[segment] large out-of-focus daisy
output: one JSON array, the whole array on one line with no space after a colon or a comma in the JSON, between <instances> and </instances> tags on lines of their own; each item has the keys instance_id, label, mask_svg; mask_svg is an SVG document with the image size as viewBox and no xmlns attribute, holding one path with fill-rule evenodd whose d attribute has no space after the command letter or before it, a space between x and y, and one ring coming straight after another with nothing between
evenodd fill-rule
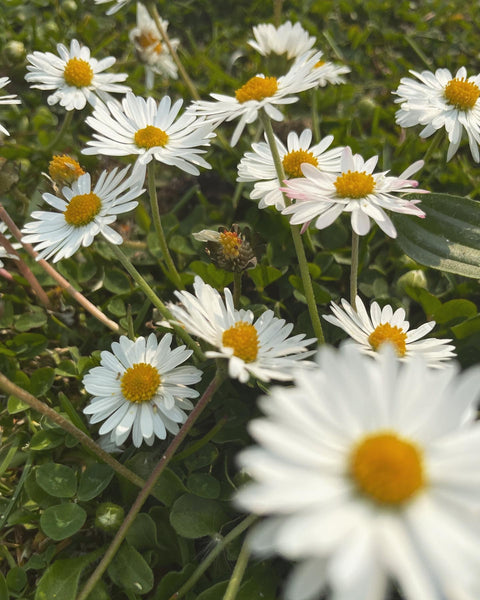
<instances>
[{"instance_id":1,"label":"large out-of-focus daisy","mask_svg":"<svg viewBox=\"0 0 480 600\"><path fill-rule=\"evenodd\" d=\"M272 24L267 24L263 23L253 27L254 40L249 40L248 44L265 57L271 53L279 55L286 54L287 59L295 58L303 54L312 48L317 38L311 36L298 22L294 24L290 21L288 21L277 27Z\"/></svg>"},{"instance_id":2,"label":"large out-of-focus daisy","mask_svg":"<svg viewBox=\"0 0 480 600\"><path fill-rule=\"evenodd\" d=\"M137 97L132 93L127 93L120 106L115 103L108 103L107 108L103 105L96 108L91 116L87 117L86 122L97 132L93 134L93 140L87 142L87 148L82 150L82 154L103 154L109 156L117 156L138 155L139 162L145 164L154 159L165 164L174 166L193 175L199 175L198 167L211 168L201 155L207 151L205 147L210 144L210 139L216 135L212 131L212 125L204 123L202 119L198 120L193 114L186 112L177 118L183 102L180 98L172 104L170 97L166 96L158 103L152 98Z\"/></svg>"},{"instance_id":3,"label":"large out-of-focus daisy","mask_svg":"<svg viewBox=\"0 0 480 600\"><path fill-rule=\"evenodd\" d=\"M290 224L304 224L304 229L314 220L315 227L322 229L333 223L342 212L350 212L352 229L359 235L365 235L369 232L372 218L387 235L394 238L397 234L394 225L385 210L424 217L424 213L416 205L420 200L406 200L395 194L415 191L419 193L425 191L416 189L418 182L407 178L423 166L423 161L418 161L405 170L399 177L387 176L388 171L373 174L379 156L374 156L366 161L358 154L353 155L350 148L345 147L341 157L341 169L339 175L325 172L309 164L304 164L302 170L304 177L286 181L283 191L296 202L282 211L283 214L291 215Z\"/></svg>"},{"instance_id":4,"label":"large out-of-focus daisy","mask_svg":"<svg viewBox=\"0 0 480 600\"><path fill-rule=\"evenodd\" d=\"M480 372L476 369L460 375L454 367L439 371L428 368L419 356L406 363L399 362L390 348L386 348L377 362L362 354L350 344L337 351L324 347L319 356L317 370L296 369L294 387L276 387L260 404L266 416L249 424L249 431L259 445L242 451L239 463L255 480L237 493L236 502L245 509L269 517L252 532L251 547L265 554L278 553L298 563L287 583L286 600L311 600L322 597L337 600L382 600L394 596L393 583L400 587L404 600L476 600L480 589L480 526L477 515L480 508L480 423L474 421L480 386Z\"/></svg>"},{"instance_id":5,"label":"large out-of-focus daisy","mask_svg":"<svg viewBox=\"0 0 480 600\"><path fill-rule=\"evenodd\" d=\"M16 94L11 94L9 95L0 95L0 105L7 104L17 104L21 103L21 101ZM11 80L7 77L0 77L0 89L4 88ZM0 132L6 135L10 135L9 134L8 130L0 123Z\"/></svg>"},{"instance_id":6,"label":"large out-of-focus daisy","mask_svg":"<svg viewBox=\"0 0 480 600\"><path fill-rule=\"evenodd\" d=\"M99 97L104 103L111 98L110 93L124 93L131 89L127 86L119 84L127 79L126 73L115 74L102 72L114 65L116 60L113 56L98 60L90 56L90 48L81 45L75 38L70 44L70 49L61 43L57 45L58 56L50 52L43 52L35 51L27 56L28 61L26 79L35 88L46 90L56 90L46 99L49 105L60 103L67 111L83 109L87 102L93 106L97 105Z\"/></svg>"},{"instance_id":7,"label":"large out-of-focus daisy","mask_svg":"<svg viewBox=\"0 0 480 600\"><path fill-rule=\"evenodd\" d=\"M450 71L444 68L438 69L433 73L426 71L420 73L410 71L417 79L407 78L401 78L399 88L393 93L400 97L394 101L402 104L396 114L396 122L403 127L421 125L425 127L420 133L420 137L428 137L438 130L444 127L447 133L450 144L447 153L447 161L451 159L458 149L464 128L467 135L472 156L476 162L480 162L480 155L478 147L480 140L480 74L468 77L465 67L461 67L453 78Z\"/></svg>"},{"instance_id":8,"label":"large out-of-focus daisy","mask_svg":"<svg viewBox=\"0 0 480 600\"><path fill-rule=\"evenodd\" d=\"M118 446L125 442L131 431L134 445L138 447L144 442L151 446L156 438L165 439L168 432L176 435L180 424L184 423L187 417L185 412L194 408L189 398L195 398L200 394L188 386L200 382L202 372L192 366L181 366L193 353L183 346L171 350L172 334L167 334L158 342L153 332L147 339L140 337L133 341L124 336L112 344L112 352L102 351L100 366L90 370L83 380L86 391L94 396L91 403L83 409L85 414L90 415L90 423L104 422L99 430L99 434L110 434L110 439Z\"/></svg>"},{"instance_id":9,"label":"large out-of-focus daisy","mask_svg":"<svg viewBox=\"0 0 480 600\"><path fill-rule=\"evenodd\" d=\"M143 185L145 178L145 166L137 165L129 175L129 166L118 172L116 168L110 172L103 171L95 185L92 184L90 173L82 174L70 187L64 187L62 191L64 198L48 193L43 194L43 199L56 211L34 211L30 216L37 221L28 222L22 231L24 235L22 241L26 243L36 244L35 249L39 254L38 258L53 258L54 262L72 256L81 246L88 247L99 232L112 244L121 244L123 240L120 234L110 227L118 215L129 211L136 207L138 203L135 199L144 192Z\"/></svg>"},{"instance_id":10,"label":"large out-of-focus daisy","mask_svg":"<svg viewBox=\"0 0 480 600\"><path fill-rule=\"evenodd\" d=\"M334 315L323 315L326 320L344 330L356 343L360 350L368 354L378 356L377 352L386 341L394 346L397 354L402 360L409 360L413 357L420 354L429 366L436 367L443 366L445 362L454 357L454 346L447 344L452 340L433 338L422 339L432 331L435 325L435 321L427 322L414 329L410 329L410 323L405 318L405 311L402 307L395 310L388 304L381 309L377 302L373 302L368 313L361 299L357 295L354 308L345 299L341 299L341 307L332 302L330 307Z\"/></svg>"},{"instance_id":11,"label":"large out-of-focus daisy","mask_svg":"<svg viewBox=\"0 0 480 600\"><path fill-rule=\"evenodd\" d=\"M178 78L177 67L171 56L167 47L163 42L155 22L150 16L145 6L141 3L137 3L137 23L135 28L131 30L129 35L130 39L134 45L139 59L145 64L146 76L146 85L147 89L153 89L154 73L160 74L176 80ZM175 50L179 44L179 39L170 39L170 43ZM168 21L160 19L162 26L165 31L168 29Z\"/></svg>"},{"instance_id":12,"label":"large out-of-focus daisy","mask_svg":"<svg viewBox=\"0 0 480 600\"><path fill-rule=\"evenodd\" d=\"M234 308L232 295L229 289L225 288L225 301L217 291L197 276L194 283L194 294L184 291L175 293L182 306L169 303L169 308L175 319L190 333L206 341L218 350L206 352L207 356L224 358L228 359L229 376L246 383L251 375L266 382L271 379L286 380L291 379L291 368L313 352L306 352L306 347L314 342L314 339L305 339L304 333L288 338L294 326L274 316L273 311L267 310L256 321L251 310L238 310Z\"/></svg>"},{"instance_id":13,"label":"large out-of-focus daisy","mask_svg":"<svg viewBox=\"0 0 480 600\"><path fill-rule=\"evenodd\" d=\"M343 148L327 149L334 139L331 135L324 138L317 144L311 146L312 138L312 130L306 129L299 135L293 131L288 134L286 147L275 135L275 141L286 178L296 178L302 176L301 165L305 163L311 164L323 171L336 172L340 171L340 159ZM256 182L250 195L252 199L259 200L259 208L274 206L279 210L285 208L284 197L280 189L281 183L278 179L272 154L269 144L265 142L251 144L254 152L247 152L241 160L238 169L238 182Z\"/></svg>"}]
</instances>

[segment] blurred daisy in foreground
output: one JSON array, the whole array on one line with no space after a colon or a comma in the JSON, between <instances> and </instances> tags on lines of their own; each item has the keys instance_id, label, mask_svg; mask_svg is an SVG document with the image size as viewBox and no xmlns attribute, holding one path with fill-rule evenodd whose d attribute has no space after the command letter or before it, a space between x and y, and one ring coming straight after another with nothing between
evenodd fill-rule
<instances>
[{"instance_id":1,"label":"blurred daisy in foreground","mask_svg":"<svg viewBox=\"0 0 480 600\"><path fill-rule=\"evenodd\" d=\"M177 68L166 46L163 42L155 22L150 16L146 7L141 3L137 3L137 25L129 34L130 39L134 45L139 59L145 64L146 84L146 89L152 89L154 82L154 73L160 74L175 79L178 77ZM171 39L170 42L175 51L180 43L178 39ZM168 29L168 21L160 19L162 26L165 31Z\"/></svg>"},{"instance_id":2,"label":"blurred daisy in foreground","mask_svg":"<svg viewBox=\"0 0 480 600\"><path fill-rule=\"evenodd\" d=\"M409 360L417 355L421 355L429 367L439 367L444 366L443 362L455 357L454 346L447 344L453 340L433 338L422 339L432 331L435 325L435 321L428 322L415 329L409 330L410 324L405 318L405 311L402 307L394 311L390 304L380 308L377 302L373 302L368 313L361 299L357 296L355 302L356 311L345 299L341 299L341 307L332 302L330 306L334 315L324 315L325 320L341 328L357 343L357 347L364 352L378 357L378 351L386 341L393 345L399 358L403 360Z\"/></svg>"},{"instance_id":3,"label":"blurred daisy in foreground","mask_svg":"<svg viewBox=\"0 0 480 600\"><path fill-rule=\"evenodd\" d=\"M83 109L87 102L93 106L98 105L98 99L105 102L111 98L110 93L119 93L123 94L131 88L119 84L128 78L126 73L114 74L102 73L116 62L115 57L109 57L99 60L91 57L89 48L82 45L74 38L70 44L70 50L62 44L57 44L58 56L50 52L42 52L36 51L26 57L30 63L27 67L28 72L25 77L32 87L44 90L56 90L46 99L49 105L60 103L67 111Z\"/></svg>"},{"instance_id":4,"label":"blurred daisy in foreground","mask_svg":"<svg viewBox=\"0 0 480 600\"><path fill-rule=\"evenodd\" d=\"M340 159L343 148L336 148L326 151L334 139L332 135L324 137L317 145L311 146L312 138L312 133L310 129L306 129L299 135L293 131L288 134L286 147L275 135L275 141L285 174L287 179L292 178L302 177L301 164L308 163L323 171L336 172L340 171ZM239 164L237 181L244 182L256 182L249 198L259 200L259 208L274 206L278 211L286 207L282 191L280 190L281 184L278 179L272 154L268 142L252 143L253 152L246 152Z\"/></svg>"},{"instance_id":5,"label":"blurred daisy in foreground","mask_svg":"<svg viewBox=\"0 0 480 600\"><path fill-rule=\"evenodd\" d=\"M212 168L200 155L206 152L205 146L209 146L211 138L215 136L212 130L212 125L204 123L202 119L198 120L193 114L186 112L178 118L177 117L183 103L182 99L177 100L173 105L169 96L163 97L159 104L152 98L144 99L129 92L122 101L121 106L114 103L108 103L107 107L102 105L95 109L92 116L87 117L86 123L94 129L93 140L87 142L87 147L81 152L88 155L99 154L110 156L119 156L138 155L139 162L145 164L155 159L162 163L176 167L193 175L199 175L198 167Z\"/></svg>"},{"instance_id":6,"label":"blurred daisy in foreground","mask_svg":"<svg viewBox=\"0 0 480 600\"><path fill-rule=\"evenodd\" d=\"M145 191L142 187L145 179L145 168L137 165L129 175L129 166L118 172L116 168L109 172L104 170L93 187L89 172L82 175L70 186L62 189L63 198L47 193L43 194L43 199L58 212L34 211L30 216L37 221L27 223L22 230L24 243L36 244L35 249L39 254L38 259L54 257L53 262L72 256L81 246L87 247L92 243L95 236L100 233L110 242L118 245L123 242L122 236L109 226L116 221L118 215L129 211L136 207L138 203L135 199Z\"/></svg>"},{"instance_id":7,"label":"blurred daisy in foreground","mask_svg":"<svg viewBox=\"0 0 480 600\"><path fill-rule=\"evenodd\" d=\"M461 66L454 78L448 69L437 69L434 74L426 70L421 73L410 71L419 81L411 78L402 78L399 86L394 94L400 97L394 101L402 104L396 114L396 122L403 127L411 127L419 124L425 127L420 133L420 137L428 137L444 126L448 135L449 145L447 153L448 162L457 151L461 141L464 128L467 135L472 156L476 162L480 162L480 156L478 146L480 142L480 74L468 77L466 69Z\"/></svg>"},{"instance_id":8,"label":"blurred daisy in foreground","mask_svg":"<svg viewBox=\"0 0 480 600\"><path fill-rule=\"evenodd\" d=\"M110 440L118 446L125 442L131 432L134 445L138 448L143 442L151 446L156 438L165 439L168 431L174 435L179 431L179 424L185 423L187 416L185 412L191 410L193 406L189 399L198 397L199 393L187 386L200 382L202 372L193 366L181 366L193 353L184 346L171 350L172 334L165 334L159 343L152 332L147 339L140 337L133 341L124 336L112 344L112 352L102 351L100 366L90 370L83 380L86 391L94 396L90 404L84 408L84 413L90 416L90 424L105 421L100 428L99 434L110 434Z\"/></svg>"},{"instance_id":9,"label":"blurred daisy in foreground","mask_svg":"<svg viewBox=\"0 0 480 600\"><path fill-rule=\"evenodd\" d=\"M342 212L350 212L352 229L359 235L366 235L370 230L372 218L385 233L394 239L397 235L395 227L385 210L422 217L426 216L416 205L420 200L406 200L394 195L414 191L421 194L424 190L417 190L418 182L407 178L423 166L423 161L418 161L405 170L399 177L387 176L388 171L373 174L379 156L374 156L366 161L358 154L353 155L350 148L345 147L341 157L340 174L334 174L325 172L310 164L304 164L302 170L304 177L285 181L286 188L281 188L286 194L297 201L283 210L282 214L291 215L290 224L303 224L305 230L313 219L316 229L323 229L333 223Z\"/></svg>"},{"instance_id":10,"label":"blurred daisy in foreground","mask_svg":"<svg viewBox=\"0 0 480 600\"><path fill-rule=\"evenodd\" d=\"M10 95L6 95L0 96L0 105L7 104L18 104L22 102L15 93ZM0 77L0 89L4 88L8 84L10 83L10 79L7 77ZM0 124L0 132L6 135L10 135L6 128Z\"/></svg>"},{"instance_id":11,"label":"blurred daisy in foreground","mask_svg":"<svg viewBox=\"0 0 480 600\"><path fill-rule=\"evenodd\" d=\"M234 308L232 294L228 288L224 289L225 299L212 287L197 276L194 283L194 294L184 291L174 293L183 306L170 303L168 307L174 317L189 333L202 339L218 349L206 352L206 356L228 359L229 376L245 383L253 376L266 382L271 379L286 380L291 379L291 368L303 359L311 355L312 351L307 352L305 347L313 343L316 339L305 339L304 333L288 338L294 326L274 316L273 311L267 310L256 321L251 310L238 310Z\"/></svg>"},{"instance_id":12,"label":"blurred daisy in foreground","mask_svg":"<svg viewBox=\"0 0 480 600\"><path fill-rule=\"evenodd\" d=\"M284 557L298 562L286 585L286 600L311 600L321 598L368 600L391 598L393 582L400 587L404 600L476 599L480 588L480 526L477 518L480 507L480 423L475 422L476 404L480 388L480 372L477 368L460 375L454 366L437 372L427 367L420 356L402 364L388 346L375 362L351 345L345 345L338 352L326 347L320 351L316 370L296 369L294 387L274 387L260 405L266 416L250 423L249 431L259 445L240 452L239 463L255 480L237 493L236 501L243 509L269 517L252 531L251 547L261 554L279 553Z\"/></svg>"},{"instance_id":13,"label":"blurred daisy in foreground","mask_svg":"<svg viewBox=\"0 0 480 600\"><path fill-rule=\"evenodd\" d=\"M16 255L9 253L7 249L0 243L0 268L4 268L4 264L1 258L19 259ZM0 234L4 236L10 243L11 236L8 232L7 225L0 221ZM20 243L13 243L12 246L15 251L22 247Z\"/></svg>"},{"instance_id":14,"label":"blurred daisy in foreground","mask_svg":"<svg viewBox=\"0 0 480 600\"><path fill-rule=\"evenodd\" d=\"M253 27L254 40L249 40L247 43L263 56L267 56L271 53L281 55L286 53L286 58L289 59L300 56L312 48L315 43L316 38L309 35L307 31L298 22L294 24L289 20L276 28L273 24L260 24Z\"/></svg>"},{"instance_id":15,"label":"blurred daisy in foreground","mask_svg":"<svg viewBox=\"0 0 480 600\"><path fill-rule=\"evenodd\" d=\"M97 4L111 4L113 1L113 6L110 7L105 14L107 15L111 15L117 12L125 6L131 1L129 0L95 0L96 5Z\"/></svg>"}]
</instances>

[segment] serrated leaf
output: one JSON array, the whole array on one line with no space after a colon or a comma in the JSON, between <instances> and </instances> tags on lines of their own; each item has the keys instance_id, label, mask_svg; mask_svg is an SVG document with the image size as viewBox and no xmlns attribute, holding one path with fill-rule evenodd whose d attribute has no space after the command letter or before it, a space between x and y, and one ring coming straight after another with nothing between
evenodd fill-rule
<instances>
[{"instance_id":1,"label":"serrated leaf","mask_svg":"<svg viewBox=\"0 0 480 600\"><path fill-rule=\"evenodd\" d=\"M39 486L50 495L61 498L70 498L75 495L77 488L76 474L71 468L64 465L53 463L45 463L36 469L36 480Z\"/></svg>"},{"instance_id":2,"label":"serrated leaf","mask_svg":"<svg viewBox=\"0 0 480 600\"><path fill-rule=\"evenodd\" d=\"M87 515L85 510L77 504L71 503L66 503L47 508L40 517L40 525L45 535L56 541L62 540L72 536L83 526Z\"/></svg>"},{"instance_id":3,"label":"serrated leaf","mask_svg":"<svg viewBox=\"0 0 480 600\"><path fill-rule=\"evenodd\" d=\"M208 535L214 534L228 518L222 506L219 502L190 494L185 494L176 500L172 507L170 518L170 522L178 534L185 538L194 539Z\"/></svg>"},{"instance_id":4,"label":"serrated leaf","mask_svg":"<svg viewBox=\"0 0 480 600\"><path fill-rule=\"evenodd\" d=\"M124 542L108 567L108 573L113 582L128 593L138 594L142 595L148 593L153 587L154 580L153 573L151 569L141 554L126 542Z\"/></svg>"},{"instance_id":5,"label":"serrated leaf","mask_svg":"<svg viewBox=\"0 0 480 600\"><path fill-rule=\"evenodd\" d=\"M109 484L115 472L107 465L103 464L91 464L81 473L78 488L77 496L79 501L88 501L99 495Z\"/></svg>"}]
</instances>

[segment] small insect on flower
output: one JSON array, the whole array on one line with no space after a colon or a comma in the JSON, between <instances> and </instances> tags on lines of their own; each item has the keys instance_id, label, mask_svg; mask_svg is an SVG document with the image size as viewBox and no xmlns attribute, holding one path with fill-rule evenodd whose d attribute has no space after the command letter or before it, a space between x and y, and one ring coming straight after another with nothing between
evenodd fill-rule
<instances>
[{"instance_id":1,"label":"small insect on flower","mask_svg":"<svg viewBox=\"0 0 480 600\"><path fill-rule=\"evenodd\" d=\"M224 227L220 227L218 231L208 230L203 230L193 234L194 239L203 242L207 242L206 252L216 266L226 271L239 272L255 267L257 263L257 258L249 240L251 231L247 228L242 231L235 223L230 230Z\"/></svg>"}]
</instances>

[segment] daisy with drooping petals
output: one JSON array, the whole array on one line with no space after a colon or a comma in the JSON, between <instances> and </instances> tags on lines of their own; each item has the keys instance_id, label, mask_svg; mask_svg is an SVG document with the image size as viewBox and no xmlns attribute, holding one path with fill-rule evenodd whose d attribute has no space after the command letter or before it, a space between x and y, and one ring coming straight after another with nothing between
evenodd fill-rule
<instances>
[{"instance_id":1,"label":"daisy with drooping petals","mask_svg":"<svg viewBox=\"0 0 480 600\"><path fill-rule=\"evenodd\" d=\"M397 234L394 225L385 210L424 217L424 213L416 205L420 200L406 200L394 195L414 191L421 193L426 191L417 189L417 181L406 179L423 166L423 161L418 161L405 170L399 177L387 176L388 171L374 174L373 172L379 157L375 156L366 161L358 154L353 155L349 147L345 147L341 157L341 174L334 174L322 171L310 164L304 164L302 170L304 177L285 181L286 187L281 189L291 198L295 198L297 202L283 210L282 214L291 215L290 224L304 224L304 229L315 219L315 228L322 229L332 224L342 212L350 212L352 229L359 235L365 235L369 232L372 218L388 236L395 238Z\"/></svg>"},{"instance_id":2,"label":"daisy with drooping petals","mask_svg":"<svg viewBox=\"0 0 480 600\"><path fill-rule=\"evenodd\" d=\"M247 43L263 56L273 53L278 55L285 54L287 59L295 58L303 54L312 48L316 41L316 37L311 37L305 29L298 22L294 24L290 21L288 21L277 27L272 24L260 24L253 27L253 33L255 40L249 40Z\"/></svg>"},{"instance_id":3,"label":"daisy with drooping petals","mask_svg":"<svg viewBox=\"0 0 480 600\"><path fill-rule=\"evenodd\" d=\"M82 175L69 187L64 187L62 191L64 199L49 193L43 194L43 199L59 212L35 211L30 215L35 221L27 223L22 231L23 235L22 242L36 244L35 249L39 254L38 259L54 257L53 262L72 256L81 246L90 246L95 236L100 233L110 242L117 245L123 242L121 235L109 226L116 221L118 215L130 211L138 205L136 199L145 191L142 187L145 179L145 167L137 164L129 175L129 166L117 173L117 167L110 172L104 170L95 185L92 185L89 172Z\"/></svg>"},{"instance_id":4,"label":"daisy with drooping petals","mask_svg":"<svg viewBox=\"0 0 480 600\"><path fill-rule=\"evenodd\" d=\"M298 562L286 585L286 600L312 600L321 598L357 600L382 600L392 597L391 580L400 587L405 600L477 599L480 586L480 526L477 518L480 507L480 423L475 422L476 404L480 388L480 372L476 368L460 375L455 367L437 371L428 368L418 355L406 364L397 360L390 346L385 348L378 361L373 361L349 344L336 351L324 346L319 354L316 370L295 369L295 386L274 388L260 403L266 417L250 422L249 431L259 445L240 452L239 463L255 480L237 493L236 501L242 508L268 517L253 530L249 540L252 548L263 555L276 553Z\"/></svg>"},{"instance_id":5,"label":"daisy with drooping petals","mask_svg":"<svg viewBox=\"0 0 480 600\"><path fill-rule=\"evenodd\" d=\"M42 52L36 51L26 57L30 63L27 67L28 72L24 78L30 83L34 84L30 87L46 90L57 90L46 99L50 106L58 103L68 111L83 109L87 102L94 107L99 104L98 99L105 102L111 99L110 93L126 93L131 88L118 83L126 80L127 74L116 74L102 73L107 69L111 67L116 61L114 57L109 57L99 60L91 57L89 48L82 45L74 38L70 44L70 50L62 44L57 44L58 57L50 52Z\"/></svg>"},{"instance_id":6,"label":"daisy with drooping petals","mask_svg":"<svg viewBox=\"0 0 480 600\"><path fill-rule=\"evenodd\" d=\"M266 310L256 321L251 310L238 310L234 308L232 295L228 287L224 290L225 302L217 291L197 276L194 283L194 294L184 291L174 293L183 306L169 304L169 309L176 320L190 333L206 341L219 350L206 352L206 356L224 358L228 359L229 375L244 383L252 376L264 381L272 379L285 380L291 379L290 372L293 366L313 352L306 352L306 347L314 342L314 339L305 339L304 333L288 338L294 326L286 323L283 319L276 318L271 310Z\"/></svg>"},{"instance_id":7,"label":"daisy with drooping petals","mask_svg":"<svg viewBox=\"0 0 480 600\"><path fill-rule=\"evenodd\" d=\"M7 104L18 104L22 101L14 94L8 95L0 96L0 105ZM11 80L7 77L0 77L0 89L4 88ZM0 124L0 132L6 135L10 135L6 128Z\"/></svg>"},{"instance_id":8,"label":"daisy with drooping petals","mask_svg":"<svg viewBox=\"0 0 480 600\"><path fill-rule=\"evenodd\" d=\"M317 144L311 147L312 137L311 129L306 129L299 135L293 131L288 134L286 147L275 135L275 141L285 174L288 179L302 176L301 165L305 163L309 163L323 171L336 172L340 171L340 159L343 148L336 148L327 151L333 140L333 136L326 136ZM272 154L268 143L262 142L252 144L253 152L247 152L241 160L238 169L238 182L256 182L250 195L252 199L259 200L259 208L274 206L278 211L286 207L283 195L280 189L281 185L278 179Z\"/></svg>"},{"instance_id":9,"label":"daisy with drooping petals","mask_svg":"<svg viewBox=\"0 0 480 600\"><path fill-rule=\"evenodd\" d=\"M99 430L100 434L110 434L110 440L119 446L128 438L131 431L134 445L138 448L143 442L151 446L156 438L166 439L167 431L175 435L187 417L185 411L191 410L193 406L189 399L198 397L199 393L187 386L200 382L202 372L193 366L181 366L193 353L184 346L171 350L172 334L165 334L159 343L152 332L147 339L140 337L133 341L124 336L112 344L112 352L102 351L100 366L90 370L83 380L86 391L94 396L91 403L84 409L84 413L90 416L90 424L105 421Z\"/></svg>"},{"instance_id":10,"label":"daisy with drooping petals","mask_svg":"<svg viewBox=\"0 0 480 600\"><path fill-rule=\"evenodd\" d=\"M210 125L198 119L192 114L186 112L177 119L183 100L179 99L173 105L169 96L165 96L158 105L153 98L144 99L129 92L122 101L121 107L114 103L108 103L106 107L102 105L95 109L92 116L87 117L86 121L97 133L93 134L94 139L86 143L88 147L82 150L82 154L103 154L109 156L117 156L138 155L138 162L145 164L154 159L165 164L174 166L193 175L199 175L198 167L211 168L201 155L207 151L204 147L210 145L210 139L215 136Z\"/></svg>"},{"instance_id":11,"label":"daisy with drooping petals","mask_svg":"<svg viewBox=\"0 0 480 600\"><path fill-rule=\"evenodd\" d=\"M426 70L421 73L410 71L419 81L407 77L401 79L399 88L393 93L400 97L394 101L402 104L396 114L396 122L403 127L421 125L425 127L420 133L420 137L428 137L444 126L450 142L447 153L448 162L457 151L461 141L464 128L467 135L472 156L476 162L480 162L480 155L478 147L480 140L480 74L468 77L466 69L461 66L454 78L448 69L437 69L434 74Z\"/></svg>"},{"instance_id":12,"label":"daisy with drooping petals","mask_svg":"<svg viewBox=\"0 0 480 600\"><path fill-rule=\"evenodd\" d=\"M338 65L334 63L320 59L314 66L314 71L317 77L317 87L324 87L329 84L334 85L345 83L345 79L341 76L350 72L350 68L344 65Z\"/></svg>"},{"instance_id":13,"label":"daisy with drooping petals","mask_svg":"<svg viewBox=\"0 0 480 600\"><path fill-rule=\"evenodd\" d=\"M435 325L435 321L428 322L415 329L409 330L410 324L405 318L405 311L402 307L394 311L390 304L380 308L377 302L373 302L368 313L361 299L357 296L355 300L356 311L345 299L341 299L341 307L332 302L331 307L333 315L324 315L325 320L341 328L354 340L361 351L371 355L378 356L378 351L385 342L393 345L399 358L403 360L408 360L417 355L421 355L429 367L439 367L444 366L445 361L455 357L454 346L447 344L453 340L433 338L422 339L432 331Z\"/></svg>"}]
</instances>

